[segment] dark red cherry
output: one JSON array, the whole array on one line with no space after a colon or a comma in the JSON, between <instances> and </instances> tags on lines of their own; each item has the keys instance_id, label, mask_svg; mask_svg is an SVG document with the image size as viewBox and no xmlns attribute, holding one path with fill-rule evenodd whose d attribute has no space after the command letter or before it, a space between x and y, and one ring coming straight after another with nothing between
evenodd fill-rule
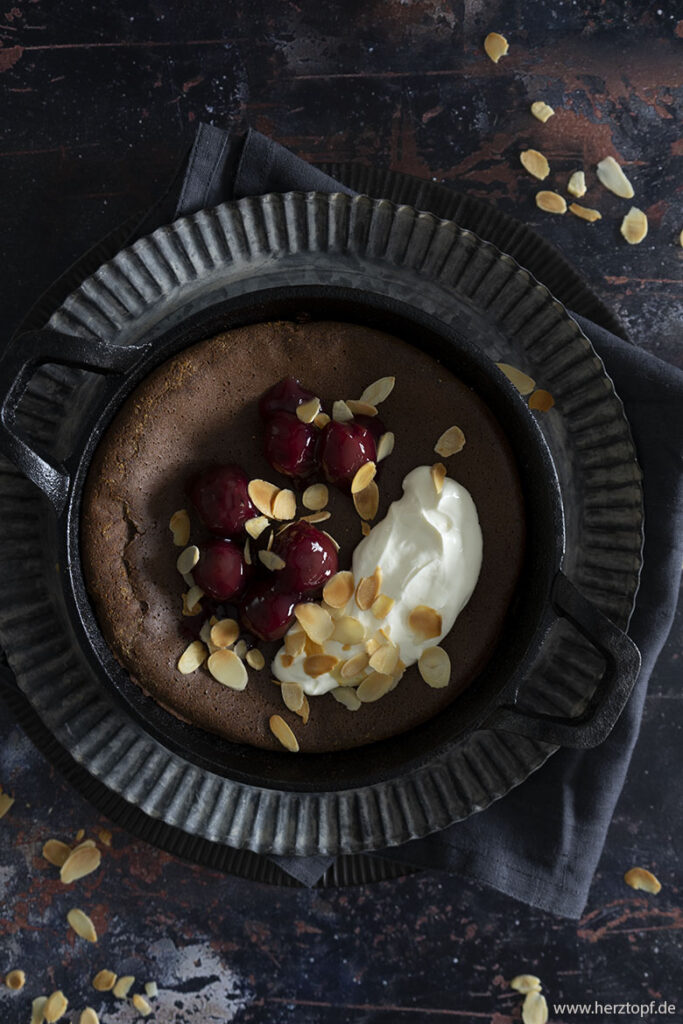
<instances>
[{"instance_id":1,"label":"dark red cherry","mask_svg":"<svg viewBox=\"0 0 683 1024\"><path fill-rule=\"evenodd\" d=\"M338 559L336 546L328 535L307 522L299 521L288 528L276 539L273 549L286 563L285 567L277 572L277 581L279 589L294 591L304 594L309 594L320 589L329 578L338 571Z\"/></svg>"},{"instance_id":2,"label":"dark red cherry","mask_svg":"<svg viewBox=\"0 0 683 1024\"><path fill-rule=\"evenodd\" d=\"M300 595L295 593L286 593L279 589L276 579L270 579L256 581L246 592L241 609L241 621L246 628L264 641L273 641L282 638L294 621L294 609L300 600Z\"/></svg>"},{"instance_id":3,"label":"dark red cherry","mask_svg":"<svg viewBox=\"0 0 683 1024\"><path fill-rule=\"evenodd\" d=\"M224 535L236 536L240 534L246 521L259 514L248 496L248 477L240 467L234 464L225 464L211 467L199 473L191 479L187 487L187 492L203 523L210 531Z\"/></svg>"},{"instance_id":4,"label":"dark red cherry","mask_svg":"<svg viewBox=\"0 0 683 1024\"><path fill-rule=\"evenodd\" d=\"M278 412L284 412L295 413L297 407L304 402L314 397L313 393L303 388L299 380L293 377L286 377L270 388L259 400L259 413L265 421Z\"/></svg>"},{"instance_id":5,"label":"dark red cherry","mask_svg":"<svg viewBox=\"0 0 683 1024\"><path fill-rule=\"evenodd\" d=\"M243 590L251 573L244 560L243 552L239 545L228 539L213 539L199 546L200 555L199 560L193 571L194 582L208 595L218 601L226 601L238 595Z\"/></svg>"},{"instance_id":6,"label":"dark red cherry","mask_svg":"<svg viewBox=\"0 0 683 1024\"><path fill-rule=\"evenodd\" d=\"M319 456L327 481L342 487L349 487L358 468L367 462L376 460L376 446L374 437L369 429L353 420L342 423L332 420L323 428L319 451Z\"/></svg>"},{"instance_id":7,"label":"dark red cherry","mask_svg":"<svg viewBox=\"0 0 683 1024\"><path fill-rule=\"evenodd\" d=\"M381 436L387 431L383 421L377 416L357 415L353 418L353 422L357 423L369 430L373 437L376 444Z\"/></svg>"},{"instance_id":8,"label":"dark red cherry","mask_svg":"<svg viewBox=\"0 0 683 1024\"><path fill-rule=\"evenodd\" d=\"M268 419L265 429L265 455L272 466L279 472L292 477L303 478L310 476L317 468L317 444L320 432L314 427L299 420L295 414L279 411Z\"/></svg>"}]
</instances>

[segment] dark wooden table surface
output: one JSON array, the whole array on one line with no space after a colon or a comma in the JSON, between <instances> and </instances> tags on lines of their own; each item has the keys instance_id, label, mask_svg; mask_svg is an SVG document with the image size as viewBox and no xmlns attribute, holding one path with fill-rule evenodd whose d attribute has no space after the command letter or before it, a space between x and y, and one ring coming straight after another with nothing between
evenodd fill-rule
<instances>
[{"instance_id":1,"label":"dark wooden table surface","mask_svg":"<svg viewBox=\"0 0 683 1024\"><path fill-rule=\"evenodd\" d=\"M664 359L682 366L683 252L677 239L683 226L683 8L680 3L592 2L377 0L329 3L306 0L238 0L214 5L146 0L84 5L72 0L20 0L0 13L0 79L4 91L1 153L2 323L7 336L39 293L87 247L153 198L171 173L200 120L235 128L248 122L310 159L362 161L456 183L528 222L565 253L627 326L636 342ZM91 1002L106 1022L130 1022L132 1009L94 992L89 980L101 966L159 982L156 1019L165 1022L363 1022L519 1019L520 1000L504 981L523 969L543 976L554 1021L612 1020L612 1012L552 1011L552 1002L683 1003L679 968L683 907L679 890L680 694L681 615L651 681L640 740L583 918L578 923L555 918L469 882L428 872L359 889L308 891L270 888L189 866L115 829L101 870L79 884L102 937L95 948L67 932L64 919L70 900L39 852L45 839L111 827L51 769L5 712L0 723L0 782L17 800L0 825L0 972L24 968L28 985L17 995L0 988L2 1024L30 1020L30 998L61 986L71 999L70 1014ZM553 169L548 187L562 186L570 170L585 166L590 187L585 203L603 210L598 225L541 213L532 202L538 185L518 167L518 150L530 145L546 153ZM618 235L626 204L595 184L594 163L610 153L626 166L651 227L643 244L631 248ZM656 898L625 887L622 872L634 864L651 867L664 884ZM496 67L482 52L483 37L493 29L508 36L511 53ZM529 116L529 104L539 97L554 105L557 114L544 126Z\"/></svg>"}]
</instances>

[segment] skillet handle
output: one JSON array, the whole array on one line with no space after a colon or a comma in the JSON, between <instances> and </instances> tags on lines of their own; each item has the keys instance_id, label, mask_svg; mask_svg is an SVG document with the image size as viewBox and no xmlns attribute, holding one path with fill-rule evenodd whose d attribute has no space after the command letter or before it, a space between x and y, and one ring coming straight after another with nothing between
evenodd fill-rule
<instances>
[{"instance_id":1,"label":"skillet handle","mask_svg":"<svg viewBox=\"0 0 683 1024\"><path fill-rule=\"evenodd\" d=\"M11 340L0 359L0 453L7 458L47 496L59 515L66 503L70 480L66 467L57 461L39 445L29 440L17 425L16 414L19 403L35 371L42 365L49 362L106 374L122 374L129 370L140 357L142 349L135 347L112 346L102 341L88 340L49 329L25 332Z\"/></svg>"},{"instance_id":2,"label":"skillet handle","mask_svg":"<svg viewBox=\"0 0 683 1024\"><path fill-rule=\"evenodd\" d=\"M606 659L606 670L586 710L577 718L547 715L522 710L514 706L503 706L496 710L486 722L483 728L492 728L515 733L532 739L570 748L590 748L601 744L611 732L631 693L639 673L641 662L640 652L632 640L586 598L579 591L562 572L558 572L552 587L551 600L555 612L572 623Z\"/></svg>"}]
</instances>

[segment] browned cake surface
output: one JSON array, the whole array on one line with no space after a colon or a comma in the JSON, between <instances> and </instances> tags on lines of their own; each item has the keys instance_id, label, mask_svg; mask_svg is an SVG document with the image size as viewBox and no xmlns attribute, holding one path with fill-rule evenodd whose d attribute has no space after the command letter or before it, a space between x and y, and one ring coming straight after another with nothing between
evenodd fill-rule
<instances>
[{"instance_id":1,"label":"browned cake surface","mask_svg":"<svg viewBox=\"0 0 683 1024\"><path fill-rule=\"evenodd\" d=\"M282 714L296 733L302 752L349 748L403 732L438 713L473 679L493 650L521 568L524 543L523 500L511 450L496 421L476 394L429 356L392 336L362 326L328 322L303 324L277 322L237 329L190 347L154 371L124 404L98 447L85 487L82 523L82 550L86 579L101 627L116 657L148 694L177 716L229 739L272 749L279 748L267 725L270 714ZM392 501L402 496L402 478L417 465L437 462L433 444L447 427L458 424L467 436L464 450L446 461L451 476L470 490L479 513L484 543L483 568L473 597L442 644L451 657L453 672L449 688L429 689L413 665L395 690L380 700L351 713L329 694L312 698L308 725L284 707L268 668L278 644L259 644L267 662L261 673L249 668L249 682L244 692L231 691L212 679L205 667L190 675L180 675L175 666L189 639L181 610L181 594L186 587L174 566L179 550L173 546L168 524L173 511L186 507L193 518L192 541L204 535L183 491L189 475L211 462L238 462L249 475L289 486L264 460L257 400L271 385L286 375L295 375L321 399L327 411L336 398L357 398L373 379L394 374L397 386L379 410L386 427L396 435L395 451L379 467L380 519ZM347 495L330 486L330 520L323 524L340 544L340 569L350 567L353 550L361 538L360 522Z\"/></svg>"}]
</instances>

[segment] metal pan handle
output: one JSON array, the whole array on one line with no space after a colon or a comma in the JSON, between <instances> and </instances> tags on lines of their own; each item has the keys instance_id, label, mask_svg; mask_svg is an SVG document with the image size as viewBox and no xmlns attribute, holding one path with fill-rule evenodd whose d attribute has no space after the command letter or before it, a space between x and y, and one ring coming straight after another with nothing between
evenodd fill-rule
<instances>
[{"instance_id":1,"label":"metal pan handle","mask_svg":"<svg viewBox=\"0 0 683 1024\"><path fill-rule=\"evenodd\" d=\"M586 710L576 719L524 711L513 705L499 707L486 722L484 727L512 732L532 739L570 748L590 748L601 744L612 730L630 695L640 671L641 659L640 653L634 642L577 589L562 572L558 572L553 584L551 599L554 611L574 625L606 659L606 669Z\"/></svg>"},{"instance_id":2,"label":"metal pan handle","mask_svg":"<svg viewBox=\"0 0 683 1024\"><path fill-rule=\"evenodd\" d=\"M58 514L64 509L70 482L68 470L40 446L29 440L17 425L16 414L19 403L33 375L40 366L48 362L89 370L108 375L125 373L137 362L144 350L136 347L112 346L102 341L88 340L49 329L25 332L15 338L7 345L0 361L0 453L7 458L47 496Z\"/></svg>"}]
</instances>

